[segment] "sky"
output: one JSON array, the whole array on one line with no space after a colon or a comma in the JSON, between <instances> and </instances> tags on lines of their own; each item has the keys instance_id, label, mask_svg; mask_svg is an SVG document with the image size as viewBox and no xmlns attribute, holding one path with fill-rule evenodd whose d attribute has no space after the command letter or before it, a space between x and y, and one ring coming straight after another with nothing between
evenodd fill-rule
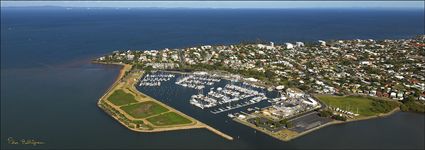
<instances>
[{"instance_id":1,"label":"sky","mask_svg":"<svg viewBox=\"0 0 425 150\"><path fill-rule=\"evenodd\" d=\"M1 7L15 7L38 6L51 6L74 7L151 7L174 8L178 8L182 7L189 8L419 8L424 9L424 1L1 1Z\"/></svg>"}]
</instances>

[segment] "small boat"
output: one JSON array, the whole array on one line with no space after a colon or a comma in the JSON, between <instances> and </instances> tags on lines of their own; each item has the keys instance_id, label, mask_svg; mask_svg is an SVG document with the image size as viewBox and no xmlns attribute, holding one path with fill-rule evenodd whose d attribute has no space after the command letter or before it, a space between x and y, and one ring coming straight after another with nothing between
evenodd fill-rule
<instances>
[{"instance_id":1,"label":"small boat","mask_svg":"<svg viewBox=\"0 0 425 150\"><path fill-rule=\"evenodd\" d=\"M232 114L228 114L228 117L232 118L236 117Z\"/></svg>"}]
</instances>

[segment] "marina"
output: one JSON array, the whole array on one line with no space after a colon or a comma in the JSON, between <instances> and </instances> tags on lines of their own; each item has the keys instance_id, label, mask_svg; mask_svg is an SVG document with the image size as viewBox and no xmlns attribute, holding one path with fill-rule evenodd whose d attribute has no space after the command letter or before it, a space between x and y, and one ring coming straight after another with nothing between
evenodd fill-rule
<instances>
[{"instance_id":1,"label":"marina","mask_svg":"<svg viewBox=\"0 0 425 150\"><path fill-rule=\"evenodd\" d=\"M308 94L304 94L296 96L293 95L292 91L288 90L285 94L281 94L281 96L268 101L273 104L272 105L272 106L266 109L268 110L265 114L273 118L280 119L289 118L305 112L311 111L322 107L323 106L319 103L309 95Z\"/></svg>"},{"instance_id":2,"label":"marina","mask_svg":"<svg viewBox=\"0 0 425 150\"><path fill-rule=\"evenodd\" d=\"M262 102L266 103L264 107L270 105L270 100L275 97L276 94L274 94L263 87L245 82L241 82L236 79L222 79L225 78L215 74L209 74L205 72L196 72L189 74L157 72L153 74L148 74L141 78L139 85L141 87L169 87L175 85L184 89L191 90L193 94L187 100L191 105L211 113L216 114L242 108ZM265 94L269 92L269 95ZM261 109L256 107L254 108Z\"/></svg>"},{"instance_id":3,"label":"marina","mask_svg":"<svg viewBox=\"0 0 425 150\"><path fill-rule=\"evenodd\" d=\"M198 93L198 94L191 96L190 103L202 109L211 108L210 112L214 114L220 113L239 108L254 104L267 99L264 93L258 92L260 91L255 90L246 83L244 83L240 86L236 85L232 83L233 84L227 84L223 87L212 87L207 94Z\"/></svg>"},{"instance_id":4,"label":"marina","mask_svg":"<svg viewBox=\"0 0 425 150\"><path fill-rule=\"evenodd\" d=\"M303 95L296 90L291 89L289 90L285 90L281 89L270 92L266 89L256 88L240 82L223 79L212 86L207 87L201 90L185 87L175 84L175 81L184 75L175 72L175 77L168 82L164 82L160 87L136 87L142 92L152 96L157 99L159 99L165 103L171 105L185 113L191 114L195 118L201 120L215 128L221 129L224 133L234 133L229 135L231 135L237 139L237 137L243 138L242 135L246 134L246 130L241 129L237 131L233 128L229 130L228 126L233 126L236 128L240 127L240 122L234 121L232 120L239 120L243 118L247 119L255 117L258 115L264 115L263 110L279 103L290 103L288 102L298 103L302 105L308 105L304 102L309 102L308 94ZM227 103L209 108L200 109L199 107L193 105L189 102L192 96L200 94L207 95L211 91L217 92L219 88L225 89L227 85L233 85L248 88L250 88L260 93L264 93L268 99L248 106L231 109L223 113L219 113L215 114L210 112L211 111L220 108L224 109L229 104ZM305 132L314 128L319 125L319 126L324 124L328 121L317 118L317 113L307 113L305 115L288 120L295 126L290 130L297 130L295 131ZM253 130L251 133L256 136L265 135L257 130ZM301 139L307 138L312 134L323 131L324 130L320 130L309 134ZM278 132L280 128L274 128L271 130ZM231 106L236 105L237 102L231 102ZM301 96L297 98L291 98L292 97ZM307 99L303 98L304 95Z\"/></svg>"},{"instance_id":5,"label":"marina","mask_svg":"<svg viewBox=\"0 0 425 150\"><path fill-rule=\"evenodd\" d=\"M424 114L397 112L390 116L329 126L320 129L288 142L276 140L260 131L233 121L227 114L233 115L254 107L264 108L272 104L265 100L252 105L213 115L209 110L201 109L189 103L191 96L198 93L197 89L188 88L175 84L176 76L158 86L139 86L138 80L135 87L143 93L200 121L235 138L233 141L229 141L205 129L196 129L157 133L139 133L130 131L94 105L100 96L113 84L119 73L120 67L113 65L91 64L91 59L118 49L158 49L157 57L149 57L142 60L135 54L133 60L140 64L156 59L160 61L164 56L160 49L168 47L172 53L167 53L167 60L173 60L174 48L184 48L206 44L217 45L237 44L242 41L253 41L258 38L282 43L288 41L312 41L334 39L407 39L418 34L424 34L424 10L411 8L401 9L357 8L349 9L221 9L168 9L154 8L150 9L99 8L49 7L2 8L2 89L2 124L2 140L1 149L142 149L349 149L424 149ZM350 54L343 50L332 50L331 54L324 50L306 49L306 51L294 50L293 59L286 59L290 64L303 60L324 66L332 62L322 61L339 52ZM23 139L33 139L45 143L40 145L22 144L8 144L8 137L12 137L19 142ZM308 78L314 77L313 85L318 74L306 72L299 76L302 80L295 81L296 84L310 84ZM331 110L357 113L358 108L333 105ZM292 68L275 63L287 71L299 69L295 64ZM388 74L391 78L381 78L391 82L397 83L395 75ZM385 57L396 58L386 50L379 54ZM396 56L402 58L420 53L403 54L399 52ZM117 55L123 63L128 62L126 56ZM227 82L223 80L213 85L223 87ZM232 64L240 61L228 59L226 55L221 55ZM292 72L279 72L296 79ZM269 101L273 99L265 88L265 92ZM335 57L341 60L351 60L350 57ZM402 46L395 51L411 50ZM340 63L335 67L345 70L352 68L338 67L344 63ZM407 74L405 79L406 83L413 77ZM250 53L245 53L249 60L262 60L250 58ZM302 53L313 54L308 57L301 57ZM357 78L363 77L354 73L350 76ZM205 94L211 88L207 86L203 89ZM390 68L383 68L383 72L391 70L398 71ZM249 67L247 63L242 62L241 67ZM274 56L266 53L272 50L263 50L267 56ZM300 119L308 121L313 118L306 117ZM203 56L205 50L197 51ZM343 78L339 79L343 81L353 81ZM179 59L186 60L178 53ZM255 53L254 57L264 57ZM387 64L382 62L371 65ZM400 73L409 73L409 69ZM370 53L372 58L378 58ZM292 121L297 126L297 120ZM288 53L287 49L281 52Z\"/></svg>"},{"instance_id":6,"label":"marina","mask_svg":"<svg viewBox=\"0 0 425 150\"><path fill-rule=\"evenodd\" d=\"M163 82L166 82L170 80L176 76L173 74L172 74L162 73L162 72L160 73L147 74L142 78L144 79L140 79L139 86L161 86L162 81Z\"/></svg>"},{"instance_id":7,"label":"marina","mask_svg":"<svg viewBox=\"0 0 425 150\"><path fill-rule=\"evenodd\" d=\"M178 78L175 84L180 85L184 87L195 89L199 89L198 90L206 88L204 87L207 86L211 86L218 82L222 81L221 80L216 74L210 75L205 72L194 72L193 74L187 75L183 75L182 77Z\"/></svg>"},{"instance_id":8,"label":"marina","mask_svg":"<svg viewBox=\"0 0 425 150\"><path fill-rule=\"evenodd\" d=\"M183 73L182 74L174 72L172 75L161 72L154 74L145 75L141 81L150 82L165 82L159 85L160 89L164 89L164 94L170 92L178 94L184 91L188 97L177 100L180 105L190 104L192 111L212 114L214 116L221 116L232 119L243 120L251 125L255 124L255 120L259 120L265 122L274 121L278 122L289 118L294 126L291 130L301 132L305 132L315 127L325 124L330 121L318 116L315 110L323 106L308 94L296 88L286 88L283 86L267 88L233 78L227 78L214 74L209 74L205 72ZM288 128L284 126L271 127L266 125L263 127L270 132L279 132ZM145 86L144 90L149 90L149 86ZM301 115L310 117L296 117ZM311 120L306 120L303 118L310 118ZM227 112L223 115L221 114Z\"/></svg>"}]
</instances>

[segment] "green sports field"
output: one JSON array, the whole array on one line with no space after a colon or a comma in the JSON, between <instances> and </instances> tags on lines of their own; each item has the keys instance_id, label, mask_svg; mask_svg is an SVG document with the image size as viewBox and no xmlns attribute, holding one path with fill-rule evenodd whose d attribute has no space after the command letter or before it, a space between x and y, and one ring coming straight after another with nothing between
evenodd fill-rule
<instances>
[{"instance_id":1,"label":"green sports field","mask_svg":"<svg viewBox=\"0 0 425 150\"><path fill-rule=\"evenodd\" d=\"M349 96L327 96L320 95L322 96L316 96L316 97L327 105L332 107L335 108L337 107L341 109L350 111L354 113L357 113L357 109L358 109L358 113L362 116L369 116L376 115L377 113L373 111L372 107L373 107L372 103L374 100L367 98L363 97Z\"/></svg>"},{"instance_id":2,"label":"green sports field","mask_svg":"<svg viewBox=\"0 0 425 150\"><path fill-rule=\"evenodd\" d=\"M188 119L174 112L169 112L156 116L152 117L147 119L148 121L157 126L175 125L182 124L187 124L193 122Z\"/></svg>"},{"instance_id":3,"label":"green sports field","mask_svg":"<svg viewBox=\"0 0 425 150\"><path fill-rule=\"evenodd\" d=\"M128 114L137 119L144 118L164 112L168 111L168 109L162 106L155 102L151 101L146 101L148 102L143 102L129 105L125 106L122 106L121 109L125 111Z\"/></svg>"},{"instance_id":4,"label":"green sports field","mask_svg":"<svg viewBox=\"0 0 425 150\"><path fill-rule=\"evenodd\" d=\"M117 106L121 106L123 105L137 102L132 94L127 93L124 91L120 89L115 91L108 97L108 101L109 101L115 105Z\"/></svg>"}]
</instances>

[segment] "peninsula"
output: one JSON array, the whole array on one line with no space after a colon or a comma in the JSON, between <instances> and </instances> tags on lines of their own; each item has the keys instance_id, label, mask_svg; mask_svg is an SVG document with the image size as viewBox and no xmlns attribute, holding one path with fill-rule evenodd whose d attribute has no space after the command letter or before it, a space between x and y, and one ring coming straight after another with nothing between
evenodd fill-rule
<instances>
[{"instance_id":1,"label":"peninsula","mask_svg":"<svg viewBox=\"0 0 425 150\"><path fill-rule=\"evenodd\" d=\"M156 132L176 130L200 128L205 128L229 140L234 140L231 136L225 134L205 124L178 111L173 108L162 103L138 91L134 86L137 81L143 75L143 71L132 70L132 65L128 64L119 64L113 63L117 65L122 65L122 68L116 81L98 101L98 106L101 108L127 128L134 131L141 132ZM95 63L101 63L100 61Z\"/></svg>"},{"instance_id":2,"label":"peninsula","mask_svg":"<svg viewBox=\"0 0 425 150\"><path fill-rule=\"evenodd\" d=\"M228 139L234 139L229 136L142 93L134 87L138 86L148 88L166 85L178 88L186 88L198 90L186 101L197 109L208 111L212 114L227 113L233 120L276 138L284 141L288 141L328 125L353 121L362 120L385 116L400 110L404 111L425 112L425 34L410 39L384 40L376 41L372 39L362 40L336 40L311 42L307 43L300 42L276 44L272 42L268 43L261 41L243 43L232 45L205 45L179 49L147 50L127 50L115 51L111 54L97 58L94 62L109 64L119 64L124 66L116 82L99 101L98 105L125 126L134 131L151 132L197 128L206 128Z\"/></svg>"}]
</instances>

